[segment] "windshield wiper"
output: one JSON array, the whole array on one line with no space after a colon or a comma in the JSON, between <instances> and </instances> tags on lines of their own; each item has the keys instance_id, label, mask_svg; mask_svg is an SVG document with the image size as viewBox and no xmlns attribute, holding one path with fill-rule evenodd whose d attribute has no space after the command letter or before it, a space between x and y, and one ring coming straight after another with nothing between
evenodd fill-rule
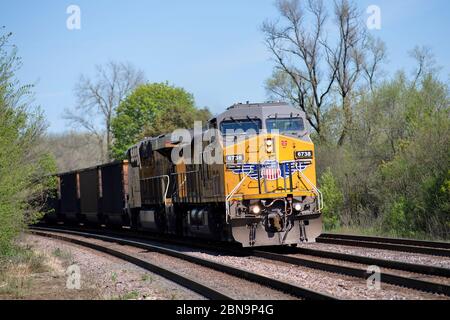
<instances>
[{"instance_id":1,"label":"windshield wiper","mask_svg":"<svg viewBox=\"0 0 450 320\"><path fill-rule=\"evenodd\" d=\"M257 122L253 119L251 119L248 115L246 116L248 120L249 120L255 125L258 130L259 128L259 123Z\"/></svg>"},{"instance_id":2,"label":"windshield wiper","mask_svg":"<svg viewBox=\"0 0 450 320\"><path fill-rule=\"evenodd\" d=\"M238 121L232 117L230 115L229 119L238 125L239 128L243 125Z\"/></svg>"}]
</instances>

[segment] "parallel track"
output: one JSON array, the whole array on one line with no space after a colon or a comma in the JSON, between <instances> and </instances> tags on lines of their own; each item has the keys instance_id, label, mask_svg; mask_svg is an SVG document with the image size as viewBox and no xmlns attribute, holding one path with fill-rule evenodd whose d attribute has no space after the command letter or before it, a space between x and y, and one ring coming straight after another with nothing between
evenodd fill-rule
<instances>
[{"instance_id":1,"label":"parallel track","mask_svg":"<svg viewBox=\"0 0 450 320\"><path fill-rule=\"evenodd\" d=\"M369 236L358 235L338 234L325 233L321 235L321 238L336 238L362 241L377 242L395 244L400 244L414 246L428 247L433 248L450 249L450 242L444 242L430 241L410 239L400 238L381 237Z\"/></svg>"},{"instance_id":2,"label":"parallel track","mask_svg":"<svg viewBox=\"0 0 450 320\"><path fill-rule=\"evenodd\" d=\"M261 258L283 262L319 270L365 279L371 276L372 274L362 267L358 268L345 266L335 263L321 262L313 260L264 251L253 251L253 255ZM381 271L380 276L380 281L383 283L395 285L417 290L427 292L450 296L450 286L434 282L415 279L411 277L397 275L392 273ZM373 264L363 263L367 265L374 265L380 267L380 265L375 262L384 262L387 260L376 259L372 259Z\"/></svg>"},{"instance_id":3,"label":"parallel track","mask_svg":"<svg viewBox=\"0 0 450 320\"><path fill-rule=\"evenodd\" d=\"M450 278L450 269L434 266L421 264L417 264L385 259L375 258L336 252L305 248L293 248L293 250L289 250L289 253L295 253L331 259L338 260L367 265L375 265L379 267L404 271L426 275L445 277Z\"/></svg>"},{"instance_id":4,"label":"parallel track","mask_svg":"<svg viewBox=\"0 0 450 320\"><path fill-rule=\"evenodd\" d=\"M319 243L333 244L359 247L380 249L405 252L433 255L440 256L450 257L450 248L448 243L402 239L387 238L377 237L357 236L338 234L323 234L315 240Z\"/></svg>"},{"instance_id":5,"label":"parallel track","mask_svg":"<svg viewBox=\"0 0 450 320\"><path fill-rule=\"evenodd\" d=\"M177 258L243 279L283 292L302 299L315 300L336 300L337 298L326 294L317 292L309 289L297 286L281 281L256 274L251 272L208 260L196 257L182 252L151 244L138 240L131 240L116 236L102 235L94 233L83 232L57 228L36 227L32 227L31 232L36 234L49 235L49 232L67 234L89 238L126 245L156 252L173 257ZM110 248L94 245L101 251L109 253ZM72 238L57 236L62 240L70 239L71 243ZM217 292L217 294L220 294L224 297L218 299L229 298ZM85 241L77 240L77 242L86 243Z\"/></svg>"},{"instance_id":6,"label":"parallel track","mask_svg":"<svg viewBox=\"0 0 450 320\"><path fill-rule=\"evenodd\" d=\"M31 233L40 236L47 237L75 244L102 252L128 262L151 272L159 275L205 297L205 298L213 300L233 300L230 297L216 290L210 288L194 280L151 263L137 258L117 250L116 250L90 242L63 236L43 231L32 230Z\"/></svg>"},{"instance_id":7,"label":"parallel track","mask_svg":"<svg viewBox=\"0 0 450 320\"><path fill-rule=\"evenodd\" d=\"M287 263L310 268L359 278L366 279L371 275L364 267L358 268L339 265L339 262L333 263L315 261L314 259L303 258L287 255L288 254L299 254L350 262L369 266L373 265L384 268L400 270L415 273L419 275L446 277L450 277L450 269L424 265L407 263L396 261L372 258L366 257L312 249L308 248L289 248L285 247L262 251L263 250L252 250L240 249L214 245L208 245L203 242L171 239L161 239L128 231L116 232L104 230L96 231L100 232L104 235L110 235L124 237L128 239L149 240L155 240L162 241L179 245L186 245L218 251L228 252L232 254L243 255L251 255L265 259ZM450 287L447 285L424 280L420 280L405 276L402 276L391 273L382 272L381 277L381 282L400 286L417 290L450 296ZM281 250L285 254L279 254Z\"/></svg>"}]
</instances>

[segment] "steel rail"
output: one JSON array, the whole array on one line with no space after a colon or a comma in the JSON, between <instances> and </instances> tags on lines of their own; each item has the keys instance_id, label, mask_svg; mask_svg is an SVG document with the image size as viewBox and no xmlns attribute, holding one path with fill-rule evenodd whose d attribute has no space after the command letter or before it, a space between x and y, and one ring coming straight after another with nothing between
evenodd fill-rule
<instances>
[{"instance_id":1,"label":"steel rail","mask_svg":"<svg viewBox=\"0 0 450 320\"><path fill-rule=\"evenodd\" d=\"M331 263L322 262L286 255L263 251L253 251L254 256L270 260L273 260L296 265L323 271L345 275L364 279L368 279L372 274L372 273L362 268L349 267ZM450 286L443 284L396 275L391 273L381 272L380 275L380 282L422 291L450 296Z\"/></svg>"},{"instance_id":2,"label":"steel rail","mask_svg":"<svg viewBox=\"0 0 450 320\"><path fill-rule=\"evenodd\" d=\"M337 238L342 239L373 242L383 243L398 244L414 246L426 247L433 248L450 249L450 242L446 242L428 241L411 239L401 238L382 237L370 236L358 235L340 234L324 233L319 237L326 238L330 238L335 239Z\"/></svg>"},{"instance_id":3,"label":"steel rail","mask_svg":"<svg viewBox=\"0 0 450 320\"><path fill-rule=\"evenodd\" d=\"M325 237L319 236L316 240L317 243L333 244L340 245L369 248L382 249L386 250L406 252L424 254L430 255L450 257L450 249L436 248L408 245L389 243L376 242L372 241L352 240L348 239L338 238Z\"/></svg>"},{"instance_id":4,"label":"steel rail","mask_svg":"<svg viewBox=\"0 0 450 320\"><path fill-rule=\"evenodd\" d=\"M32 231L37 230L60 233L63 233L92 238L109 242L115 242L123 245L127 245L156 252L177 258L218 271L259 284L263 286L272 288L279 291L287 293L299 298L310 300L337 300L338 298L309 289L294 285L278 280L263 276L249 271L236 268L228 265L197 257L175 250L147 243L137 240L130 240L115 236L109 236L92 233L62 229L41 227L31 227Z\"/></svg>"},{"instance_id":5,"label":"steel rail","mask_svg":"<svg viewBox=\"0 0 450 320\"><path fill-rule=\"evenodd\" d=\"M43 237L47 237L75 244L102 252L138 266L144 269L159 275L207 298L213 300L233 300L230 297L220 292L210 288L190 278L179 274L156 265L149 262L110 248L89 242L56 234L48 233L41 228L37 230L30 230L30 233Z\"/></svg>"},{"instance_id":6,"label":"steel rail","mask_svg":"<svg viewBox=\"0 0 450 320\"><path fill-rule=\"evenodd\" d=\"M332 259L351 262L360 264L373 265L385 268L398 270L427 275L445 277L450 278L450 269L430 265L416 264L398 261L375 258L362 256L343 253L328 251L306 248L290 248L293 253L308 255L324 258Z\"/></svg>"}]
</instances>

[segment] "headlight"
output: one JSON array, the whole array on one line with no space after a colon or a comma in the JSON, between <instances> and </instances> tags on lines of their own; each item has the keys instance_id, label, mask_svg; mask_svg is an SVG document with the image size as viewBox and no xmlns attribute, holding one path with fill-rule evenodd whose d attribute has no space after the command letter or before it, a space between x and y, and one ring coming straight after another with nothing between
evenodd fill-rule
<instances>
[{"instance_id":1,"label":"headlight","mask_svg":"<svg viewBox=\"0 0 450 320\"><path fill-rule=\"evenodd\" d=\"M299 203L295 203L294 206L294 210L299 211L301 210L301 204Z\"/></svg>"},{"instance_id":2,"label":"headlight","mask_svg":"<svg viewBox=\"0 0 450 320\"><path fill-rule=\"evenodd\" d=\"M259 214L261 212L261 208L257 205L255 205L251 207L251 212L254 214Z\"/></svg>"},{"instance_id":3,"label":"headlight","mask_svg":"<svg viewBox=\"0 0 450 320\"><path fill-rule=\"evenodd\" d=\"M272 153L273 151L273 141L272 139L268 139L265 141L266 147L266 152L268 153Z\"/></svg>"}]
</instances>

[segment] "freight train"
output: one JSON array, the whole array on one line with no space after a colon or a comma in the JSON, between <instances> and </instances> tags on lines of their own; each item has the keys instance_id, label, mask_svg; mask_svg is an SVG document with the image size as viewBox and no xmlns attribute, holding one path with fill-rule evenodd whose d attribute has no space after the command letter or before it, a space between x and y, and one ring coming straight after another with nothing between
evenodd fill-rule
<instances>
[{"instance_id":1,"label":"freight train","mask_svg":"<svg viewBox=\"0 0 450 320\"><path fill-rule=\"evenodd\" d=\"M50 201L52 212L45 217L47 222L61 222L117 228L128 227L147 232L240 243L245 247L283 245L294 245L306 242L314 242L322 230L322 194L316 186L315 149L309 134L305 114L297 109L284 103L266 103L254 104L234 104L221 114L208 121L207 125L199 130L182 131L190 137L172 133L142 140L127 151L126 159L86 169L58 174L58 189L55 198Z\"/></svg>"}]
</instances>

